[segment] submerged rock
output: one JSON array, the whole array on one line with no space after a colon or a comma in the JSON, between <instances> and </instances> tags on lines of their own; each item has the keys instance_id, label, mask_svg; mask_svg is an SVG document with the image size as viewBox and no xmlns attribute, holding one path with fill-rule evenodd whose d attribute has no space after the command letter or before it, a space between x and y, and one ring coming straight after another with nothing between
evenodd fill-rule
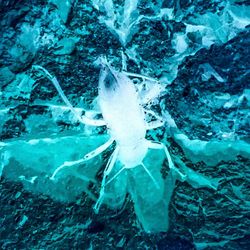
<instances>
[{"instance_id":1,"label":"submerged rock","mask_svg":"<svg viewBox=\"0 0 250 250\"><path fill-rule=\"evenodd\" d=\"M61 19L64 23L67 23L69 16L70 13L72 8L72 4L74 0L63 0L65 1L59 0L51 0L52 3L55 4L58 10L58 13Z\"/></svg>"},{"instance_id":2,"label":"submerged rock","mask_svg":"<svg viewBox=\"0 0 250 250\"><path fill-rule=\"evenodd\" d=\"M4 67L0 69L0 88L6 85L15 79L15 74L8 68L10 67Z\"/></svg>"},{"instance_id":3,"label":"submerged rock","mask_svg":"<svg viewBox=\"0 0 250 250\"><path fill-rule=\"evenodd\" d=\"M75 39L69 38L64 38L57 42L57 44L55 46L55 51L53 53L56 55L68 55L72 54L75 49L76 45L76 43Z\"/></svg>"}]
</instances>

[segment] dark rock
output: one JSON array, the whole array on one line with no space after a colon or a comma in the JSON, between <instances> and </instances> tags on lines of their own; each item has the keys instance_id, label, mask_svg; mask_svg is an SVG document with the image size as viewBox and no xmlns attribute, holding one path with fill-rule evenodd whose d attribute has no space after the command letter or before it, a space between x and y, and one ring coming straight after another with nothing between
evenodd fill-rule
<instances>
[{"instance_id":1,"label":"dark rock","mask_svg":"<svg viewBox=\"0 0 250 250\"><path fill-rule=\"evenodd\" d=\"M92 221L90 225L88 226L87 231L88 233L93 234L99 233L103 231L105 228L105 227L104 223L103 223L99 221Z\"/></svg>"},{"instance_id":2,"label":"dark rock","mask_svg":"<svg viewBox=\"0 0 250 250\"><path fill-rule=\"evenodd\" d=\"M7 67L3 67L5 68L1 68L0 71L0 88L6 85L15 79L15 74Z\"/></svg>"},{"instance_id":3,"label":"dark rock","mask_svg":"<svg viewBox=\"0 0 250 250\"><path fill-rule=\"evenodd\" d=\"M160 240L157 244L157 246L158 250L192 250L196 249L193 243L185 239L178 237L165 237L164 239Z\"/></svg>"}]
</instances>

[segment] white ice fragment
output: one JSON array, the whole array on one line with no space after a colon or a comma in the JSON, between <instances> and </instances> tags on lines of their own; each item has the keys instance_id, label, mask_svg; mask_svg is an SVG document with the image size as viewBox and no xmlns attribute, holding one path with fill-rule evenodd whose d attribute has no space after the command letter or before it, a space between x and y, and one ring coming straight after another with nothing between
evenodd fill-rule
<instances>
[{"instance_id":1,"label":"white ice fragment","mask_svg":"<svg viewBox=\"0 0 250 250\"><path fill-rule=\"evenodd\" d=\"M31 139L33 140L29 140L28 143L31 145L35 145L39 143L39 140L37 139Z\"/></svg>"},{"instance_id":2,"label":"white ice fragment","mask_svg":"<svg viewBox=\"0 0 250 250\"><path fill-rule=\"evenodd\" d=\"M248 25L250 24L250 7L248 6L243 5L241 6L231 5L228 9L228 13L230 14L233 19L233 24L232 22L233 27L235 27L239 29L243 29Z\"/></svg>"},{"instance_id":3,"label":"white ice fragment","mask_svg":"<svg viewBox=\"0 0 250 250\"><path fill-rule=\"evenodd\" d=\"M186 23L185 22L186 28L186 32L189 33L200 31L206 30L205 29L206 27L202 25L194 25Z\"/></svg>"},{"instance_id":4,"label":"white ice fragment","mask_svg":"<svg viewBox=\"0 0 250 250\"><path fill-rule=\"evenodd\" d=\"M10 152L9 151L5 151L4 153L0 155L0 181L1 179L2 173L5 166L9 164L9 160L11 156Z\"/></svg>"},{"instance_id":5,"label":"white ice fragment","mask_svg":"<svg viewBox=\"0 0 250 250\"><path fill-rule=\"evenodd\" d=\"M19 223L18 224L18 228L19 228L23 227L26 222L27 222L28 218L26 215L23 215L23 216Z\"/></svg>"},{"instance_id":6,"label":"white ice fragment","mask_svg":"<svg viewBox=\"0 0 250 250\"><path fill-rule=\"evenodd\" d=\"M38 177L39 176L34 176L28 179L23 175L22 175L18 177L20 180L30 182L28 183L34 184L34 182Z\"/></svg>"},{"instance_id":7,"label":"white ice fragment","mask_svg":"<svg viewBox=\"0 0 250 250\"><path fill-rule=\"evenodd\" d=\"M173 10L175 9L171 8L164 8L160 10L159 18L163 18L161 17L166 16L168 17L168 20L172 20L174 19Z\"/></svg>"},{"instance_id":8,"label":"white ice fragment","mask_svg":"<svg viewBox=\"0 0 250 250\"><path fill-rule=\"evenodd\" d=\"M45 141L43 142L49 143L53 143L54 141L50 138L45 138L41 140Z\"/></svg>"},{"instance_id":9,"label":"white ice fragment","mask_svg":"<svg viewBox=\"0 0 250 250\"><path fill-rule=\"evenodd\" d=\"M217 81L221 82L225 82L225 81L214 69L209 63L205 63L201 65L201 68L203 68L204 72L202 75L202 80L205 81L209 80L212 77L210 76L214 76L215 77Z\"/></svg>"},{"instance_id":10,"label":"white ice fragment","mask_svg":"<svg viewBox=\"0 0 250 250\"><path fill-rule=\"evenodd\" d=\"M172 42L172 45L174 48L178 53L182 53L185 52L188 47L188 44L186 40L186 34L182 34L179 33L175 34L175 37Z\"/></svg>"}]
</instances>

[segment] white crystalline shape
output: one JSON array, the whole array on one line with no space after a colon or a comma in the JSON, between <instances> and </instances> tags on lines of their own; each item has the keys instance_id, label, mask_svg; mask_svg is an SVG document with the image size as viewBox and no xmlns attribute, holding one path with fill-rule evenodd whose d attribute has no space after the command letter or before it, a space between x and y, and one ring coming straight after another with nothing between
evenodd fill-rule
<instances>
[{"instance_id":1,"label":"white crystalline shape","mask_svg":"<svg viewBox=\"0 0 250 250\"><path fill-rule=\"evenodd\" d=\"M174 48L177 52L177 53L181 53L185 52L188 47L188 44L186 40L186 35L184 34L175 34L175 37L172 43Z\"/></svg>"}]
</instances>

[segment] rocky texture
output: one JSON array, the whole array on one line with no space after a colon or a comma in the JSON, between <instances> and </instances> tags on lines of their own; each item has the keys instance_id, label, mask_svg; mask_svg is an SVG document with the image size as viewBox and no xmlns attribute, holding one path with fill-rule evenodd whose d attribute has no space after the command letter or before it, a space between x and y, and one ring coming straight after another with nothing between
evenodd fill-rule
<instances>
[{"instance_id":1,"label":"rocky texture","mask_svg":"<svg viewBox=\"0 0 250 250\"><path fill-rule=\"evenodd\" d=\"M2 87L8 84L15 79L15 75L8 67L4 67L0 69L0 85L1 83L0 87Z\"/></svg>"},{"instance_id":2,"label":"rocky texture","mask_svg":"<svg viewBox=\"0 0 250 250\"><path fill-rule=\"evenodd\" d=\"M168 111L174 119L180 131L191 139L219 142L223 140L241 140L249 144L249 12L247 8L247 1L162 1L150 4L146 1L139 1L135 16L131 15L131 20L136 17L146 16L135 25L136 29L125 43L114 35L104 21L106 14L103 9L97 10L93 2L102 2L101 1L65 1L66 6L62 6L61 1L0 1L1 11L0 78L0 125L1 137L0 148L11 139L18 143L21 139L36 139L61 133L76 133L92 134L105 133L104 129L83 128L62 106L62 102L54 88L49 81L32 71L31 64L41 64L57 77L62 87L74 106L81 107L80 113L95 106L92 102L96 96L99 71L92 63L101 55L107 55L114 67L121 70L121 54L125 55L128 71L159 78L166 88L159 100L161 105L152 105L153 110L164 116L164 112ZM190 184L178 181L172 197L169 209L169 232L152 235L145 234L140 230L129 196L121 211L113 211L104 206L98 216L94 215L92 209L93 203L84 193L70 203L57 201L50 196L35 192L20 183L26 182L25 177L12 179L8 175L11 171L3 166L3 161L8 161L8 155L1 158L1 194L0 242L2 249L45 248L91 248L98 249L109 248L194 249L249 249L249 219L249 159L238 156L236 160L222 161L212 166L203 162L192 163L172 136L168 144L176 164L186 166L209 179L217 180L217 191L204 186L197 189L195 180ZM148 134L149 138L157 138L167 144L166 136L170 136L166 128ZM107 152L103 157L103 163L97 175L97 182L101 183L103 166L111 152ZM116 9L123 10L122 1L113 1ZM168 175L167 166L164 162L162 170L163 175ZM18 166L13 159L11 164ZM44 172L40 176L47 178Z\"/></svg>"}]
</instances>

